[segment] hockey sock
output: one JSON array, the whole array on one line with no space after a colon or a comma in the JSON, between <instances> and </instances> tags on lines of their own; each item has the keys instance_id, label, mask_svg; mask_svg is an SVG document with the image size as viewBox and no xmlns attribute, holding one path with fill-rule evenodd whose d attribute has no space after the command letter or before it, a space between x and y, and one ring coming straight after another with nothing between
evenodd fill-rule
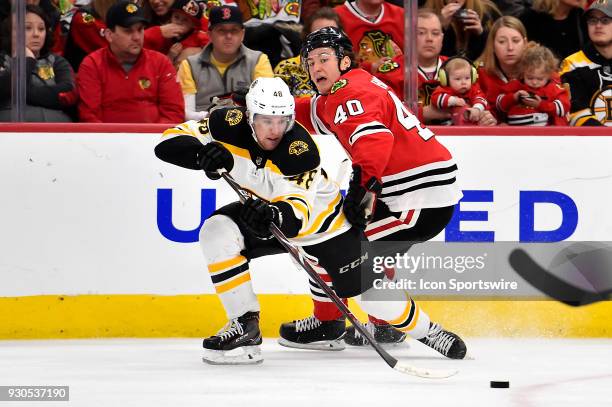
<instances>
[{"instance_id":1,"label":"hockey sock","mask_svg":"<svg viewBox=\"0 0 612 407\"><path fill-rule=\"evenodd\" d=\"M247 258L240 254L244 248L244 239L238 227L229 217L222 215L215 215L206 220L200 231L200 244L208 265L208 271L216 291L226 311L228 319L236 318L250 311L260 311L260 307L256 296L254 292L249 271Z\"/></svg>"}]
</instances>

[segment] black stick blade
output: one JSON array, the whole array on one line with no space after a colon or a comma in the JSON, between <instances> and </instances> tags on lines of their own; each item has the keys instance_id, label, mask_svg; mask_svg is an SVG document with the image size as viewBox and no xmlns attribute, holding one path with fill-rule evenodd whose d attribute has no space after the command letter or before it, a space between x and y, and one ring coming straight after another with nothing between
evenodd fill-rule
<instances>
[{"instance_id":1,"label":"black stick blade","mask_svg":"<svg viewBox=\"0 0 612 407\"><path fill-rule=\"evenodd\" d=\"M559 301L567 305L576 307L607 300L602 294L585 290L574 286L561 279L539 265L528 253L521 249L514 249L509 256L509 263L516 273L534 287L550 297Z\"/></svg>"}]
</instances>

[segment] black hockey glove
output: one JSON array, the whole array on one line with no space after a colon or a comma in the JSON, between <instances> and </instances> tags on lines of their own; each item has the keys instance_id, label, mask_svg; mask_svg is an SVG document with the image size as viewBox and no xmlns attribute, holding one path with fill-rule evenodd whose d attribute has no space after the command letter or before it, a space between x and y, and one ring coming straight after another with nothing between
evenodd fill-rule
<instances>
[{"instance_id":1,"label":"black hockey glove","mask_svg":"<svg viewBox=\"0 0 612 407\"><path fill-rule=\"evenodd\" d=\"M241 220L249 231L259 238L268 238L271 236L270 227L272 223L275 223L279 228L282 222L282 217L279 209L272 204L268 204L260 199L249 198L243 205L240 215Z\"/></svg>"},{"instance_id":2,"label":"black hockey glove","mask_svg":"<svg viewBox=\"0 0 612 407\"><path fill-rule=\"evenodd\" d=\"M235 105L245 107L246 105L246 93L247 95L249 89L247 88L240 88L238 89L237 89L231 93L231 99Z\"/></svg>"},{"instance_id":3,"label":"black hockey glove","mask_svg":"<svg viewBox=\"0 0 612 407\"><path fill-rule=\"evenodd\" d=\"M209 114L216 110L220 108L245 107L246 105L246 95L248 91L248 88L239 88L232 92L221 95L210 97L211 103L208 110Z\"/></svg>"},{"instance_id":4,"label":"black hockey glove","mask_svg":"<svg viewBox=\"0 0 612 407\"><path fill-rule=\"evenodd\" d=\"M373 177L367 182L365 187L361 185L362 171L360 166L354 165L349 187L343 203L343 212L348 221L355 227L364 230L371 219L375 209L376 195L382 190L382 185Z\"/></svg>"},{"instance_id":5,"label":"black hockey glove","mask_svg":"<svg viewBox=\"0 0 612 407\"><path fill-rule=\"evenodd\" d=\"M205 171L206 175L212 180L216 180L220 178L217 170L224 168L229 172L234 167L234 160L230 151L226 149L223 145L217 142L210 142L202 147L198 153L196 158L198 167Z\"/></svg>"}]
</instances>

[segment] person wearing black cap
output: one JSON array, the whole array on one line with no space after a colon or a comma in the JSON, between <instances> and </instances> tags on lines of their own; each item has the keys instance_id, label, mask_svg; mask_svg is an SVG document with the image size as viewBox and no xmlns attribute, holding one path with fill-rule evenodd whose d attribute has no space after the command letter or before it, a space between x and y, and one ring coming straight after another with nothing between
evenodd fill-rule
<instances>
[{"instance_id":1,"label":"person wearing black cap","mask_svg":"<svg viewBox=\"0 0 612 407\"><path fill-rule=\"evenodd\" d=\"M577 126L612 126L612 107L609 102L612 97L612 0L595 0L589 7L584 15L586 22L590 41L586 44L582 50L567 57L563 62L561 68L561 79L569 88L571 97L570 120L570 125Z\"/></svg>"},{"instance_id":2,"label":"person wearing black cap","mask_svg":"<svg viewBox=\"0 0 612 407\"><path fill-rule=\"evenodd\" d=\"M213 97L225 95L238 90L248 88L252 81L259 77L274 77L272 67L266 54L247 48L243 43L245 33L241 12L237 7L229 6L211 8L209 16L209 31L210 43L198 54L189 57L181 63L178 74L183 93L185 105L185 114L187 119L200 120L207 116Z\"/></svg>"},{"instance_id":3,"label":"person wearing black cap","mask_svg":"<svg viewBox=\"0 0 612 407\"><path fill-rule=\"evenodd\" d=\"M120 0L109 9L106 16L107 28L104 33L109 46L90 53L82 62L78 72L77 81L80 98L79 105L79 115L82 122L110 122L177 123L184 120L184 107L174 68L166 56L156 51L143 49L145 27L148 22L141 7L129 1Z\"/></svg>"}]
</instances>

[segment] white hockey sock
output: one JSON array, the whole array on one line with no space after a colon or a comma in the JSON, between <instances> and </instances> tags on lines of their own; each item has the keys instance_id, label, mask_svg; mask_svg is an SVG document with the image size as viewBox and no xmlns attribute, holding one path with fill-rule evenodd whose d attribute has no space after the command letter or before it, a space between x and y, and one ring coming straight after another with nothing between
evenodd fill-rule
<instances>
[{"instance_id":1,"label":"white hockey sock","mask_svg":"<svg viewBox=\"0 0 612 407\"><path fill-rule=\"evenodd\" d=\"M427 313L422 310L406 293L406 301L378 300L364 300L361 295L354 298L363 310L374 317L387 321L397 329L405 332L413 338L418 339L425 337L428 331L430 323L430 319Z\"/></svg>"},{"instance_id":2,"label":"white hockey sock","mask_svg":"<svg viewBox=\"0 0 612 407\"><path fill-rule=\"evenodd\" d=\"M248 260L240 254L244 248L244 239L238 227L229 217L222 215L216 215L206 220L200 231L200 244L208 265L208 270L217 293L226 311L228 319L236 318L250 311L259 311L260 307L252 286L248 265Z\"/></svg>"}]
</instances>

